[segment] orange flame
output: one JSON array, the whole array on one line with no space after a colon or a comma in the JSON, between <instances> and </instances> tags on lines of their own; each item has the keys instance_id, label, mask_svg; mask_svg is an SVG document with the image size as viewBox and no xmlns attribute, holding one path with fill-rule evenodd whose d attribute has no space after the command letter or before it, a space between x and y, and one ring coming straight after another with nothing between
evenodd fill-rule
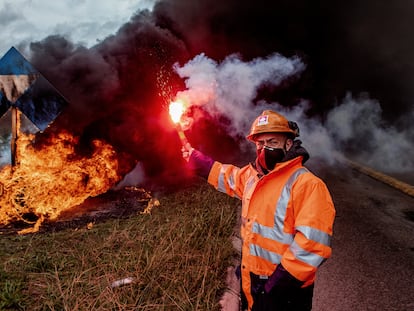
<instances>
[{"instance_id":1,"label":"orange flame","mask_svg":"<svg viewBox=\"0 0 414 311\"><path fill-rule=\"evenodd\" d=\"M120 178L118 174L118 162L113 149L110 145L98 140L93 141L94 150L90 158L81 158L75 154L75 147L79 140L68 133L62 132L54 136L50 145L38 150L32 146L33 135L21 135L17 142L17 156L18 162L15 167L7 166L0 171L0 182L3 186L3 191L0 195L0 225L4 225L15 221L22 220L30 223L24 215L33 215L37 217L37 221L34 226L32 232L37 231L41 223L45 219L55 220L62 212L80 204L89 197L96 196L109 190Z\"/></svg>"}]
</instances>

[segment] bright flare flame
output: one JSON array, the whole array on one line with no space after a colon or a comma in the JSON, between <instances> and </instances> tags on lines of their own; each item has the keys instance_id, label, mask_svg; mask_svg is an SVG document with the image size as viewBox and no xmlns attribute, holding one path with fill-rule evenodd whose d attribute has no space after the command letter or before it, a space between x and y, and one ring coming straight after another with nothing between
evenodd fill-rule
<instances>
[{"instance_id":1,"label":"bright flare flame","mask_svg":"<svg viewBox=\"0 0 414 311\"><path fill-rule=\"evenodd\" d=\"M183 101L182 100L178 100L170 103L169 108L169 113L172 120L176 125L180 120L185 110L185 106Z\"/></svg>"}]
</instances>

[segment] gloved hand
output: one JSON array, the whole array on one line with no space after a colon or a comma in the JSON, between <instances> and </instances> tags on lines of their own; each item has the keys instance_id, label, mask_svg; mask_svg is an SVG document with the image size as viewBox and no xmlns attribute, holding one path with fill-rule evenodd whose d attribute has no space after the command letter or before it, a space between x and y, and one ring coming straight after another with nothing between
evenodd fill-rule
<instances>
[{"instance_id":1,"label":"gloved hand","mask_svg":"<svg viewBox=\"0 0 414 311\"><path fill-rule=\"evenodd\" d=\"M267 281L265 285L265 292L268 293L275 287L292 288L299 288L305 283L297 279L293 276L280 264L279 264L276 269L272 274Z\"/></svg>"},{"instance_id":2,"label":"gloved hand","mask_svg":"<svg viewBox=\"0 0 414 311\"><path fill-rule=\"evenodd\" d=\"M210 157L195 149L187 142L181 149L183 158L188 162L189 168L195 172L199 176L207 179L211 169L215 161Z\"/></svg>"},{"instance_id":3,"label":"gloved hand","mask_svg":"<svg viewBox=\"0 0 414 311\"><path fill-rule=\"evenodd\" d=\"M186 144L182 146L181 150L182 154L182 158L183 157L185 161L189 162L190 157L192 153L194 150L194 148L187 142Z\"/></svg>"}]
</instances>

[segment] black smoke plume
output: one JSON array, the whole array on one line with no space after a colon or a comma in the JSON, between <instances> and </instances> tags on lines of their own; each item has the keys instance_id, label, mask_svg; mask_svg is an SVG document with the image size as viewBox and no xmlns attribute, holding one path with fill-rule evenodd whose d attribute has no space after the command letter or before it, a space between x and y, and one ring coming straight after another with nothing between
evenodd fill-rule
<instances>
[{"instance_id":1,"label":"black smoke plume","mask_svg":"<svg viewBox=\"0 0 414 311\"><path fill-rule=\"evenodd\" d=\"M122 171L127 172L140 162L149 180L155 180L157 184L168 184L180 178L183 164L180 158L179 141L168 116L168 103L177 92L185 90L184 81L173 68L175 63L182 67L200 53L219 63L226 60L229 55L236 55L240 61L248 62L278 53L286 58L299 57L306 67L304 71L279 83L264 83L259 86L252 101L253 105L277 103L282 110L295 107L305 100L307 104L306 117L319 118L322 123L330 116L329 112L352 94L366 93L380 103L383 122L394 124L397 131L407 131L408 138L412 138L412 110L414 67L414 42L411 38L413 4L403 1L293 1L267 0L251 1L229 0L220 1L206 0L162 0L157 2L153 9L138 12L114 34L91 48L76 45L61 36L52 36L31 44L31 61L69 101L70 105L47 131L55 131L63 128L81 136L83 144L80 149L87 150L88 143L95 138L105 139L115 147L123 164ZM221 160L233 160L240 151L239 137L231 136L226 129L232 121L228 116L217 117L198 107L194 113L203 115L188 134L191 142ZM352 146L352 141L341 141Z\"/></svg>"}]
</instances>

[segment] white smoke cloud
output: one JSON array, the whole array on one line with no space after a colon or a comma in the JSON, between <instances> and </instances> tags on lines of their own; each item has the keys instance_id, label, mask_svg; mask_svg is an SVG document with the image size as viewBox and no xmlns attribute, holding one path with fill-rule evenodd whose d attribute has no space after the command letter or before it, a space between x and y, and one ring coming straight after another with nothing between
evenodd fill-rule
<instances>
[{"instance_id":1,"label":"white smoke cloud","mask_svg":"<svg viewBox=\"0 0 414 311\"><path fill-rule=\"evenodd\" d=\"M342 155L350 159L383 172L392 174L397 173L414 173L414 147L412 140L414 131L412 126L400 130L384 121L382 115L382 111L380 103L364 94L357 97L347 94L338 106L329 111L325 121L317 117L309 118L306 114L310 107L309 103L304 101L298 106L287 108L276 104L272 108L281 113L291 120L295 120L299 125L301 132L300 138L312 157L317 157L328 163L332 164L339 160L338 155Z\"/></svg>"},{"instance_id":2,"label":"white smoke cloud","mask_svg":"<svg viewBox=\"0 0 414 311\"><path fill-rule=\"evenodd\" d=\"M332 164L336 161L338 153L343 153L351 159L385 172L398 173L408 170L413 171L414 165L414 150L412 141L414 130L407 129L400 131L382 121L380 102L365 96L353 98L349 93L341 103L327 114L326 121L316 117L310 118L307 114L311 104L305 100L295 107L285 107L278 103L261 101L257 103L253 103L259 87L264 84L277 85L287 78L298 75L304 70L305 66L299 58L286 58L278 54L273 54L266 58L258 58L249 62L244 62L234 55L227 58L220 64L201 54L183 66L175 65L175 70L185 81L187 90L177 94L178 97L184 97L193 105L202 105L213 115L224 116L230 120L229 133L235 137L245 136L248 132L252 121L265 109L271 109L280 113L290 120L297 122L300 129L300 138L304 146L309 152L312 158L318 158L325 162Z\"/></svg>"},{"instance_id":3,"label":"white smoke cloud","mask_svg":"<svg viewBox=\"0 0 414 311\"><path fill-rule=\"evenodd\" d=\"M129 172L119 183L112 188L114 190L119 190L124 188L125 187L139 185L145 183L145 170L141 162L138 162L134 169Z\"/></svg>"},{"instance_id":4,"label":"white smoke cloud","mask_svg":"<svg viewBox=\"0 0 414 311\"><path fill-rule=\"evenodd\" d=\"M266 58L258 58L248 62L244 62L234 55L227 58L220 64L201 54L196 57L182 67L176 65L175 69L180 76L185 79L187 90L177 94L177 97L184 98L193 105L202 105L213 115L224 116L232 121L228 133L235 137L243 137L248 134L252 122L264 109L271 109L280 113L289 119L298 123L301 131L300 139L304 142L306 149L314 156L325 158L331 162L333 161L332 153L334 149L332 140L328 132L323 126L320 120L308 118L305 114L309 107L309 102L303 101L299 106L288 108L276 103L269 103L261 100L253 105L253 101L257 94L258 88L265 83L271 85L277 86L287 78L298 75L306 68L298 57L287 58L275 53ZM246 146L250 146L246 141Z\"/></svg>"},{"instance_id":5,"label":"white smoke cloud","mask_svg":"<svg viewBox=\"0 0 414 311\"><path fill-rule=\"evenodd\" d=\"M371 99L364 95L354 99L349 93L343 101L341 105L331 110L328 115L326 125L335 141L337 148L359 162L385 172L394 173L402 173L408 170L412 172L414 169L414 146L411 138L413 131L412 127L406 128L402 131L391 125L383 121L381 105L377 100Z\"/></svg>"},{"instance_id":6,"label":"white smoke cloud","mask_svg":"<svg viewBox=\"0 0 414 311\"><path fill-rule=\"evenodd\" d=\"M249 62L243 62L235 55L228 56L223 62L218 63L202 54L200 54L183 66L175 65L175 69L179 76L185 79L187 90L176 94L180 98L186 98L191 105L202 105L213 116L224 116L233 122L229 129L231 136L246 135L250 127L252 121L264 108L264 103L254 106L252 103L257 93L258 88L265 83L274 85L278 85L285 79L299 74L304 70L305 66L298 57L288 58L284 57L278 54L273 54L265 58L257 58Z\"/></svg>"}]
</instances>

